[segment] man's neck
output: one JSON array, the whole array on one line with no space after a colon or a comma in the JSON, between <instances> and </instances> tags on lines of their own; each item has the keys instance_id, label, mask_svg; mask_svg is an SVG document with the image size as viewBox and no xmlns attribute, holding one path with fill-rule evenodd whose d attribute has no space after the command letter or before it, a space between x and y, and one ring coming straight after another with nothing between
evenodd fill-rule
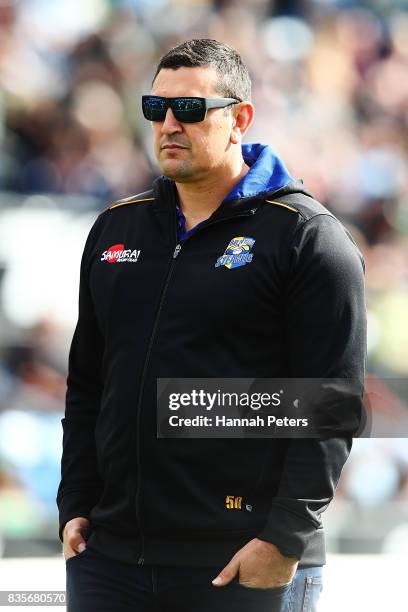
<instances>
[{"instance_id":1,"label":"man's neck","mask_svg":"<svg viewBox=\"0 0 408 612\"><path fill-rule=\"evenodd\" d=\"M222 176L207 177L201 181L196 181L192 183L176 183L181 208L186 220L186 229L189 230L198 223L208 218L219 206L223 200L231 191L238 182L245 176L249 169L244 160L235 168L223 169Z\"/></svg>"}]
</instances>

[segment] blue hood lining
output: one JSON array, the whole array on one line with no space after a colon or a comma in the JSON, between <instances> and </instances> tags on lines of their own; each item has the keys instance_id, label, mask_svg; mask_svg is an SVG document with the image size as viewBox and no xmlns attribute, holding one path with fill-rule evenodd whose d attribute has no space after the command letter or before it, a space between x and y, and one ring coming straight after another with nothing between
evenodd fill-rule
<instances>
[{"instance_id":1,"label":"blue hood lining","mask_svg":"<svg viewBox=\"0 0 408 612\"><path fill-rule=\"evenodd\" d=\"M242 154L245 161L250 167L248 172L225 198L224 202L237 199L251 197L264 193L275 191L293 181L293 180L281 158L276 154L270 146L256 143L242 144Z\"/></svg>"}]
</instances>

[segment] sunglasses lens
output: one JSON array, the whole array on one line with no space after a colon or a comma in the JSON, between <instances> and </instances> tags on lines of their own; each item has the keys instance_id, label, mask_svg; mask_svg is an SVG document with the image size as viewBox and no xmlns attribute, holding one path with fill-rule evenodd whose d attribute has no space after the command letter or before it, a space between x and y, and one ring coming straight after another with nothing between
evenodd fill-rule
<instances>
[{"instance_id":1,"label":"sunglasses lens","mask_svg":"<svg viewBox=\"0 0 408 612\"><path fill-rule=\"evenodd\" d=\"M166 116L167 108L167 104L165 99L160 98L152 96L144 96L142 100L142 107L144 116L147 120L152 121L164 121Z\"/></svg>"},{"instance_id":2,"label":"sunglasses lens","mask_svg":"<svg viewBox=\"0 0 408 612\"><path fill-rule=\"evenodd\" d=\"M187 123L191 123L203 121L206 113L205 100L199 98L180 97L170 99L173 113L176 119L181 122ZM147 120L152 121L161 122L165 120L168 106L168 99L154 96L143 96L142 101L142 107L144 116Z\"/></svg>"},{"instance_id":3,"label":"sunglasses lens","mask_svg":"<svg viewBox=\"0 0 408 612\"><path fill-rule=\"evenodd\" d=\"M174 115L178 121L188 123L203 121L206 112L205 101L199 98L193 98L184 97L180 98L176 98L172 100L172 108Z\"/></svg>"}]
</instances>

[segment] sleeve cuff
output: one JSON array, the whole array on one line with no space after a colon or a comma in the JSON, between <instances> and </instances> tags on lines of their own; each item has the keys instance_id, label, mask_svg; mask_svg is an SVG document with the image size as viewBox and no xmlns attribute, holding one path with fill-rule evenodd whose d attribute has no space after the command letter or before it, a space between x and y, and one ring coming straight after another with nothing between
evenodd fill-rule
<instances>
[{"instance_id":1,"label":"sleeve cuff","mask_svg":"<svg viewBox=\"0 0 408 612\"><path fill-rule=\"evenodd\" d=\"M272 507L267 522L263 530L258 534L257 538L273 543L284 556L293 556L300 560L306 548L309 539L318 528L314 523L280 507Z\"/></svg>"},{"instance_id":2,"label":"sleeve cuff","mask_svg":"<svg viewBox=\"0 0 408 612\"><path fill-rule=\"evenodd\" d=\"M88 496L85 495L83 491L79 492L71 491L56 500L59 508L59 538L62 543L63 541L63 536L62 534L65 526L68 521L74 518L79 517L89 518L90 513L96 502L95 500L90 501Z\"/></svg>"}]
</instances>

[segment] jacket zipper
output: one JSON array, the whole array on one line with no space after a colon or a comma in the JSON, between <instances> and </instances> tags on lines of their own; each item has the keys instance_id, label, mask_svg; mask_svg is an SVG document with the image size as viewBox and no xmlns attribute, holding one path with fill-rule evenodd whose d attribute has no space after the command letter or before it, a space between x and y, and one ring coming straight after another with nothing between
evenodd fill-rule
<instances>
[{"instance_id":1,"label":"jacket zipper","mask_svg":"<svg viewBox=\"0 0 408 612\"><path fill-rule=\"evenodd\" d=\"M136 514L141 536L141 553L138 560L138 565L144 565L144 541L143 532L141 524L141 519L139 511L139 504L141 485L141 471L140 448L140 422L141 408L144 386L146 378L148 364L159 320L162 307L174 266L176 258L181 248L180 244L177 245L172 255L169 268L163 287L158 308L150 337L142 374L139 395L139 399L137 407L137 462L137 471L138 485L136 493Z\"/></svg>"},{"instance_id":2,"label":"jacket zipper","mask_svg":"<svg viewBox=\"0 0 408 612\"><path fill-rule=\"evenodd\" d=\"M144 539L139 509L139 505L141 486L141 469L140 446L140 423L141 407L146 376L151 352L155 338L161 312L165 297L170 281L175 264L175 261L179 254L182 248L182 244L178 242L177 225L176 226L176 239L177 243L171 257L169 269L163 287L148 346L142 373L137 408L137 422L136 426L137 430L136 434L137 436L136 446L137 452L137 482L138 482L136 494L136 515L141 536L141 552L137 562L138 565L143 565L145 560L144 557ZM183 241L184 243L197 233L216 223L241 217L251 216L256 212L257 208L252 208L248 212L238 214L211 222L199 229Z\"/></svg>"}]
</instances>

